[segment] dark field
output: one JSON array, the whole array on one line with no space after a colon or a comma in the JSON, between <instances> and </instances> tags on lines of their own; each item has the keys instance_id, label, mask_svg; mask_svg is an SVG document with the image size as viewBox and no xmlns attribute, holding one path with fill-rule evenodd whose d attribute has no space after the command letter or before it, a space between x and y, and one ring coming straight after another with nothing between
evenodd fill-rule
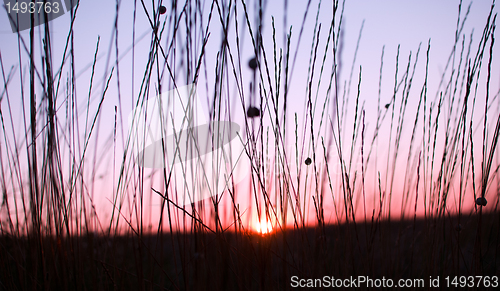
<instances>
[{"instance_id":1,"label":"dark field","mask_svg":"<svg viewBox=\"0 0 500 291\"><path fill-rule=\"evenodd\" d=\"M331 276L342 279L360 276L367 276L373 279L424 279L427 290L429 276L440 277L441 286L445 285L444 277L464 275L500 276L500 236L499 231L500 212L458 218L454 216L403 221L362 222L314 228L280 231L265 235L242 233L235 235L234 230L216 233L201 231L159 236L155 235L101 236L90 235L78 238L45 238L40 241L29 238L15 238L4 236L0 238L0 257L2 261L0 272L1 290L172 290L278 290L291 289L291 276L297 276L304 279ZM367 286L357 286L363 289Z\"/></svg>"},{"instance_id":2,"label":"dark field","mask_svg":"<svg viewBox=\"0 0 500 291\"><path fill-rule=\"evenodd\" d=\"M475 289L500 287L500 154L500 72L495 3L475 5L461 1L439 5L394 4L368 9L351 1L186 0L182 1L67 1L65 15L38 25L30 15L30 24L4 32L0 45L0 290L286 290L295 287L321 287L350 283L349 290L380 289L398 288L400 280L418 290L458 287ZM421 13L414 20L401 19L402 14L410 10ZM434 39L424 34L439 32ZM368 20L355 18L364 13Z\"/></svg>"}]
</instances>

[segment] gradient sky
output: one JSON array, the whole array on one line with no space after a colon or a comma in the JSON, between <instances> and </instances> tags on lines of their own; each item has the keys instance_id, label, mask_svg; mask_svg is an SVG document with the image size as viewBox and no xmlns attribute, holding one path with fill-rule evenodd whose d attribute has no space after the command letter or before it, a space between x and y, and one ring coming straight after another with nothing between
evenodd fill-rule
<instances>
[{"instance_id":1,"label":"gradient sky","mask_svg":"<svg viewBox=\"0 0 500 291\"><path fill-rule=\"evenodd\" d=\"M429 38L431 43L428 86L429 98L432 101L441 88L437 87L454 43L459 1L362 1L354 0L345 2L342 31L343 35L340 73L341 93L344 89L343 85L349 78L359 32L364 21L359 48L352 76L346 122L349 126L344 135L349 139L353 122L354 102L357 90L359 69L362 65L362 79L360 101L365 105L367 138L371 140L377 113L377 100L381 52L384 46L383 84L381 98L382 106L392 98L396 53L400 44L400 71L404 71L410 51L414 56L421 42L419 60L415 74L413 89L408 101L409 114L414 115L425 72L425 55ZM116 51L114 25L116 18L116 1L104 1L82 0L78 10L74 28L76 91L79 106L85 109L92 62L98 37L100 44L90 112L95 112L107 75L116 60ZM151 27L141 3L137 1L137 11L135 23L135 42L134 72L132 72L132 45L134 1L121 1L119 8L118 26L118 53L120 57L120 89L122 101L123 125L137 97L148 57L151 38ZM298 113L300 128L304 128L306 101L307 75L311 44L314 38L315 21L319 1L312 1L303 28L300 45L297 43L308 1L288 1L287 14L287 26L292 25L291 55L298 54L291 81L288 117L289 142L293 142L293 114ZM113 166L112 148L109 139L113 131L114 107L119 104L116 76L116 71L102 109L103 114L99 130L98 163L94 193L96 208L104 218L109 217L111 193L114 189L112 172ZM18 36L11 32L6 12L1 12L0 17L0 52L6 73L14 66L16 74L9 86L14 124L22 124L22 105L19 88L19 69L27 75L28 61L27 53L22 49L22 63L19 63ZM275 18L277 48L284 48L284 37L288 30L283 27L284 1L269 1L264 11L263 30L264 45L267 56L271 60L273 51L271 17ZM222 33L218 14L214 12L206 54L207 80L202 73L199 82L202 88L213 83L217 51L220 47ZM476 49L491 5L490 1L477 1L472 4L463 32L467 41L474 28L472 51ZM54 64L60 64L70 23L69 13L50 22ZM246 64L253 54L253 50L241 7L239 3L238 22L240 26L242 74L246 93L252 76ZM323 56L332 10L331 1L322 1L318 19L322 26L318 52L320 61ZM492 92L499 91L500 65L498 58L493 58ZM381 159L387 154L385 141L388 132L381 132L378 155ZM116 156L121 158L123 139L119 129ZM403 136L403 146L411 135L411 123L407 122ZM254 1L247 3L250 19L255 17ZM205 1L203 15L206 23L211 2ZM159 17L162 22L170 16L170 1L166 1L167 13ZM28 43L30 32L24 31L19 34ZM234 24L229 32L234 51ZM18 136L22 136L24 129L16 126L14 130ZM64 107L64 98L61 94L57 101L58 106ZM469 1L462 4L462 18L467 10ZM478 108L484 108L484 100L480 97L477 102ZM151 2L145 1L147 12L152 13ZM80 122L84 124L85 112L81 109ZM485 94L483 85L477 93ZM201 91L200 97L206 98L206 92ZM325 92L324 84L320 90L322 96ZM406 162L406 153L402 153L402 160ZM3 111L6 100L2 99L1 103ZM152 204L154 208L160 203L156 200ZM498 44L493 51L498 56ZM332 65L328 58L326 68ZM375 171L369 178L374 181ZM349 151L350 142L344 145ZM40 56L39 44L36 56ZM119 163L115 163L115 169L119 169ZM209 95L214 89L209 86ZM168 82L164 82L164 86L169 87ZM128 129L124 126L124 135ZM331 211L331 205L326 207Z\"/></svg>"}]
</instances>

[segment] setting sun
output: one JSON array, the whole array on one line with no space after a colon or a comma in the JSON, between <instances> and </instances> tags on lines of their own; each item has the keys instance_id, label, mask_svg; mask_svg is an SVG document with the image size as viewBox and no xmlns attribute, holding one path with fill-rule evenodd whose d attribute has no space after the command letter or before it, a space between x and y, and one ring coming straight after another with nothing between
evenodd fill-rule
<instances>
[{"instance_id":1,"label":"setting sun","mask_svg":"<svg viewBox=\"0 0 500 291\"><path fill-rule=\"evenodd\" d=\"M281 290L313 288L404 289L468 288L500 290L500 36L500 0L397 1L188 0L113 1L91 0L2 0L0 10L0 281L0 290L145 289L209 291L222 289Z\"/></svg>"},{"instance_id":2,"label":"setting sun","mask_svg":"<svg viewBox=\"0 0 500 291\"><path fill-rule=\"evenodd\" d=\"M255 231L261 234L267 234L271 232L272 232L273 228L271 222L270 222L268 220L264 220L260 221L256 221L254 225Z\"/></svg>"}]
</instances>

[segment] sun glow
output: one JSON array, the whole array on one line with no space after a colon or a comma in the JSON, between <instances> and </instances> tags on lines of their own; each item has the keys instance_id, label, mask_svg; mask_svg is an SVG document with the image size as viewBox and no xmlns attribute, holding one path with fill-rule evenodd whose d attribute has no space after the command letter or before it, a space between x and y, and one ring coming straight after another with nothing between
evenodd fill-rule
<instances>
[{"instance_id":1,"label":"sun glow","mask_svg":"<svg viewBox=\"0 0 500 291\"><path fill-rule=\"evenodd\" d=\"M255 231L263 235L266 234L270 233L273 231L273 227L270 221L266 220L262 220L260 221L256 221L254 224Z\"/></svg>"}]
</instances>

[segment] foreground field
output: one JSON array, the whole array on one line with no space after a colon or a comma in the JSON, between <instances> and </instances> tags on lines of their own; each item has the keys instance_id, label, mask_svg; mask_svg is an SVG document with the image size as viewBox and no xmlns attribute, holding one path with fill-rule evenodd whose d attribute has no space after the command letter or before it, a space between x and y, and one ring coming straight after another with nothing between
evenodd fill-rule
<instances>
[{"instance_id":1,"label":"foreground field","mask_svg":"<svg viewBox=\"0 0 500 291\"><path fill-rule=\"evenodd\" d=\"M290 289L298 284L297 280L321 278L325 276L343 279L362 276L373 279L424 279L425 287L430 288L428 279L440 277L441 287L445 284L445 276L500 276L500 236L499 232L500 212L464 217L450 216L443 218L433 218L404 221L383 221L379 223L362 222L327 226L322 230L318 228L309 228L296 230L277 230L265 235L245 232L223 232L216 234L197 229L190 233L178 233L162 235L94 236L63 238L46 238L40 241L4 236L0 238L0 289L9 290L240 290L279 290Z\"/></svg>"},{"instance_id":2,"label":"foreground field","mask_svg":"<svg viewBox=\"0 0 500 291\"><path fill-rule=\"evenodd\" d=\"M0 68L3 82L0 97L0 290L284 290L296 287L371 287L350 282L372 279L373 287L387 289L384 280L402 280L417 290L444 287L497 287L500 274L500 175L500 115L499 62L495 2L465 3L460 0L445 6L426 3L369 7L371 1L351 6L352 1L271 1L264 0L156 1L66 1L67 15L38 25L32 16L24 33L14 26L0 41ZM275 224L291 226L283 230Z\"/></svg>"}]
</instances>

